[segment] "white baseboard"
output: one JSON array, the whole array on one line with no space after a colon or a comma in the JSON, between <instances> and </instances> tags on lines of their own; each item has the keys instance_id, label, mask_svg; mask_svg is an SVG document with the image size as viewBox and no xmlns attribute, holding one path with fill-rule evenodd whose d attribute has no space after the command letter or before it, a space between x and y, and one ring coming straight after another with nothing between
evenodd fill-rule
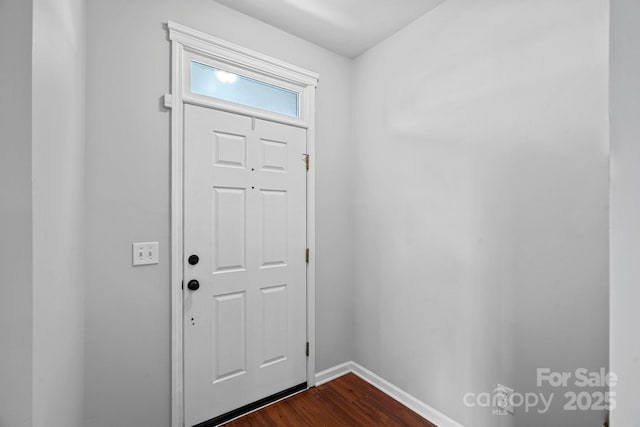
<instances>
[{"instance_id":1,"label":"white baseboard","mask_svg":"<svg viewBox=\"0 0 640 427\"><path fill-rule=\"evenodd\" d=\"M317 373L315 376L316 386L320 385L351 372L358 376L391 397L439 427L465 427L461 424L423 402L391 383L369 370L354 362L349 361Z\"/></svg>"},{"instance_id":2,"label":"white baseboard","mask_svg":"<svg viewBox=\"0 0 640 427\"><path fill-rule=\"evenodd\" d=\"M351 372L353 372L353 362L346 362L322 371L315 374L315 385L318 386Z\"/></svg>"}]
</instances>

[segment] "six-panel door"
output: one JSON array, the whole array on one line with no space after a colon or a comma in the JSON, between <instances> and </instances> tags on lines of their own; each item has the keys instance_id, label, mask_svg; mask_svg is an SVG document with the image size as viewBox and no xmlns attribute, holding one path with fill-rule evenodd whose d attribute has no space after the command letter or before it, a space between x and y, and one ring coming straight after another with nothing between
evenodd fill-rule
<instances>
[{"instance_id":1,"label":"six-panel door","mask_svg":"<svg viewBox=\"0 0 640 427\"><path fill-rule=\"evenodd\" d=\"M184 360L185 420L187 426L192 426L306 381L306 262L306 170L304 158L307 130L197 106L185 105L184 163ZM195 292L185 286L191 280L198 280L200 287ZM189 255L198 255L199 261L194 266L188 262Z\"/></svg>"}]
</instances>

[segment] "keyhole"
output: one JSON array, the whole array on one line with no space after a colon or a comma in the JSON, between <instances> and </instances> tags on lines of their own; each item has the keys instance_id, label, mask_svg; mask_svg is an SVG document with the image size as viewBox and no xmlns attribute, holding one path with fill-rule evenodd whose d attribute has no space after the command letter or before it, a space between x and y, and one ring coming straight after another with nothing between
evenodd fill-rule
<instances>
[{"instance_id":1,"label":"keyhole","mask_svg":"<svg viewBox=\"0 0 640 427\"><path fill-rule=\"evenodd\" d=\"M195 320L193 316L191 319L192 326L193 324L195 327Z\"/></svg>"}]
</instances>

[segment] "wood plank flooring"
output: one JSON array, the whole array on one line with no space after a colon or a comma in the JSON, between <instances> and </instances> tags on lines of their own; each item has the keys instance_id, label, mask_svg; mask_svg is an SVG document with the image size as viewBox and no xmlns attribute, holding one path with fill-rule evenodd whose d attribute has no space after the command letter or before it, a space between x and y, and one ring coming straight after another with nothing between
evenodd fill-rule
<instances>
[{"instance_id":1,"label":"wood plank flooring","mask_svg":"<svg viewBox=\"0 0 640 427\"><path fill-rule=\"evenodd\" d=\"M356 426L369 427L379 426L388 427L414 426L419 427L436 427L436 426L360 378L351 373L317 387L312 388L289 398L225 424L225 427L249 427L254 426L281 427L303 427L307 426L322 427Z\"/></svg>"}]
</instances>

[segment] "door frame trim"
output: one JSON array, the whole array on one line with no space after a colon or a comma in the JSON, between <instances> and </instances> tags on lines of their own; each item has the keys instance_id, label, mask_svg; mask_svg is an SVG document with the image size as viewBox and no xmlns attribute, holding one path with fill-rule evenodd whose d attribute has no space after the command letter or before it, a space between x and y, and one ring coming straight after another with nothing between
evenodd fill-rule
<instances>
[{"instance_id":1,"label":"door frame trim","mask_svg":"<svg viewBox=\"0 0 640 427\"><path fill-rule=\"evenodd\" d=\"M307 361L307 383L309 387L315 385L315 238L315 93L319 78L318 74L170 21L167 25L171 46L171 94L164 95L164 105L171 110L171 282L171 427L184 427L184 369L183 346L183 185L183 159L184 104L194 104L300 127L307 129L307 151L310 156L310 163L307 175L307 244L310 254L307 270L307 338L310 349ZM300 118L293 118L217 100L198 99L194 100L185 87L185 52L211 58L250 72L298 86L300 90Z\"/></svg>"}]
</instances>

